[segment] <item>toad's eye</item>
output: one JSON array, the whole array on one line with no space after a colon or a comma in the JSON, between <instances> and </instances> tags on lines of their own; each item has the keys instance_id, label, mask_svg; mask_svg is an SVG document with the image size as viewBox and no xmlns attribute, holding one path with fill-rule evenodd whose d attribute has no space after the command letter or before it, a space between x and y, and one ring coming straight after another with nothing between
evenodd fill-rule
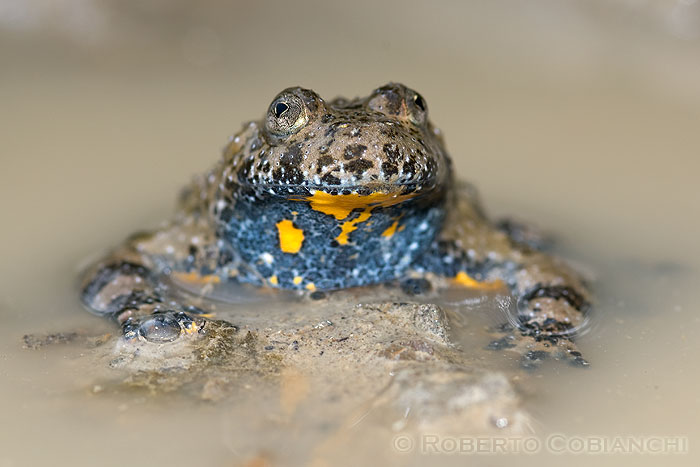
<instances>
[{"instance_id":1,"label":"toad's eye","mask_svg":"<svg viewBox=\"0 0 700 467\"><path fill-rule=\"evenodd\" d=\"M278 136L287 136L295 133L308 122L308 116L306 108L301 98L289 92L284 92L276 97L270 106L266 119L266 128L272 134Z\"/></svg>"},{"instance_id":2,"label":"toad's eye","mask_svg":"<svg viewBox=\"0 0 700 467\"><path fill-rule=\"evenodd\" d=\"M409 115L414 122L418 124L422 124L426 121L428 112L427 105L425 101L420 94L416 93L415 92L411 100L413 105L410 104Z\"/></svg>"},{"instance_id":3,"label":"toad's eye","mask_svg":"<svg viewBox=\"0 0 700 467\"><path fill-rule=\"evenodd\" d=\"M421 110L425 112L427 109L425 103L423 99L419 94L415 94L413 99L416 106Z\"/></svg>"},{"instance_id":4,"label":"toad's eye","mask_svg":"<svg viewBox=\"0 0 700 467\"><path fill-rule=\"evenodd\" d=\"M418 126L423 126L427 121L427 115L428 111L426 102L422 96L413 90L399 83L390 83L375 90L369 98L367 105L370 109L380 112L393 118L404 119Z\"/></svg>"}]
</instances>

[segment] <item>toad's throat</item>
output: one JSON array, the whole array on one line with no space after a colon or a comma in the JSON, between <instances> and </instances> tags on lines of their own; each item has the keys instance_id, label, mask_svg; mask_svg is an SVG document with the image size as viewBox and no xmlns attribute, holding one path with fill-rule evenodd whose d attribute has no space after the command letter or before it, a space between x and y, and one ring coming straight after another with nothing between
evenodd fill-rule
<instances>
[{"instance_id":1,"label":"toad's throat","mask_svg":"<svg viewBox=\"0 0 700 467\"><path fill-rule=\"evenodd\" d=\"M445 212L445 192L440 190L401 192L388 189L364 194L359 190L341 194L317 190L284 198L277 196L239 197L231 209L222 212L222 239L227 242L247 266L245 271L237 276L240 281L285 288L328 290L381 282L400 277L418 256L427 250L441 227Z\"/></svg>"},{"instance_id":2,"label":"toad's throat","mask_svg":"<svg viewBox=\"0 0 700 467\"><path fill-rule=\"evenodd\" d=\"M377 192L366 195L361 195L357 193L343 194L332 194L316 190L312 195L295 201L304 201L309 202L311 209L334 217L339 221L345 221L340 225L341 231L335 238L340 245L346 245L349 241L349 235L357 229L357 225L370 219L374 208L394 206L415 197L417 193L399 194L392 194L381 192ZM346 220L355 209L362 211L356 218Z\"/></svg>"},{"instance_id":3,"label":"toad's throat","mask_svg":"<svg viewBox=\"0 0 700 467\"><path fill-rule=\"evenodd\" d=\"M377 207L387 207L396 205L408 200L416 197L418 193L398 194L393 194L381 192L377 192L366 195L361 195L357 193L343 194L332 194L320 191L316 191L312 195L307 197L294 199L296 201L305 201L309 202L312 209L333 216L339 221L347 218L354 209L370 210L369 211Z\"/></svg>"}]
</instances>

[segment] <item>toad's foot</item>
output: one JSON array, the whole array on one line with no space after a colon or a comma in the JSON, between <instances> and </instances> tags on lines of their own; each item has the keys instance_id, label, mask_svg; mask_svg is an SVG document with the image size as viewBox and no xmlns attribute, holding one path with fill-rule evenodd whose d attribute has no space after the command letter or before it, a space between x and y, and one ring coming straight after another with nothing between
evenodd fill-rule
<instances>
[{"instance_id":1,"label":"toad's foot","mask_svg":"<svg viewBox=\"0 0 700 467\"><path fill-rule=\"evenodd\" d=\"M162 278L149 267L141 257L131 251L122 251L112 259L96 266L87 276L82 292L82 301L94 313L113 319L121 326L124 338L128 341L138 340L153 343L163 343L172 342L181 337L196 337L201 334L210 315L200 308L189 304L184 300L171 294Z\"/></svg>"},{"instance_id":2,"label":"toad's foot","mask_svg":"<svg viewBox=\"0 0 700 467\"><path fill-rule=\"evenodd\" d=\"M541 366L544 361L550 358L568 363L573 366L584 368L590 364L585 360L575 344L570 338L566 337L540 334L527 329L516 328L509 324L505 324L488 331L493 340L485 347L489 350L514 352L520 356L520 364L524 369L533 370Z\"/></svg>"},{"instance_id":3,"label":"toad's foot","mask_svg":"<svg viewBox=\"0 0 700 467\"><path fill-rule=\"evenodd\" d=\"M188 336L197 337L203 332L208 321L203 317L169 309L159 310L149 310L129 311L117 318L121 325L124 338L129 341L134 339L159 344L172 342L179 338Z\"/></svg>"}]
</instances>

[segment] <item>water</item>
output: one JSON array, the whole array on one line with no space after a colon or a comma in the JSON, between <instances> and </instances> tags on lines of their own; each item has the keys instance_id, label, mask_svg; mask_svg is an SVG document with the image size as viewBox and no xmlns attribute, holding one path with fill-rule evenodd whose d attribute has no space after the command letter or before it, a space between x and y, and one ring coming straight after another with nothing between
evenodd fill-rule
<instances>
[{"instance_id":1,"label":"water","mask_svg":"<svg viewBox=\"0 0 700 467\"><path fill-rule=\"evenodd\" d=\"M592 328L578 343L593 364L587 372L552 365L543 369L524 402L536 421L536 432L586 436L688 437L689 454L672 456L570 455L491 456L482 461L622 465L695 465L700 437L695 418L700 406L695 358L700 352L698 305L694 292L700 263L697 172L700 131L699 4L686 1L634 5L628 2L543 1L521 5L514 2L356 5L314 2L225 8L214 3L196 10L186 2L65 2L58 4L6 0L0 9L0 158L0 204L3 212L0 367L0 465L93 464L92 459L105 459L105 465L200 462L214 466L244 463L246 447L259 441L253 434L268 433L270 452L290 452L287 462L308 458L304 450L313 444L297 419L283 430L255 387L228 405L190 405L174 397L154 398L123 393L102 397L95 388L88 350L78 345L48 347L32 352L22 349L22 334L77 328L108 332L112 326L82 311L76 298L75 273L88 256L117 243L134 230L155 225L170 214L177 190L195 173L206 169L241 122L260 116L279 89L299 83L327 96L364 94L390 80L402 81L420 91L428 103L433 121L443 130L459 174L478 185L489 212L530 220L558 235L558 250L593 275L599 303ZM343 458L343 443L329 439L315 459ZM339 439L356 443L352 454L373 452L361 430ZM456 455L437 458L446 463L463 463L473 458ZM372 425L359 425L371 437Z\"/></svg>"}]
</instances>

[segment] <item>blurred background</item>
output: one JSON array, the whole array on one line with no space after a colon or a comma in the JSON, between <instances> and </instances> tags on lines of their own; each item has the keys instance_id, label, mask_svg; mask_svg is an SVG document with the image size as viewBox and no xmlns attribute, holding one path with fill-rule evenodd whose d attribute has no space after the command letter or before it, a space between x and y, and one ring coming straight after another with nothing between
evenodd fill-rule
<instances>
[{"instance_id":1,"label":"blurred background","mask_svg":"<svg viewBox=\"0 0 700 467\"><path fill-rule=\"evenodd\" d=\"M277 91L294 84L313 88L325 97L366 95L371 89L393 79L414 87L427 98L433 121L443 129L460 174L476 182L492 205L501 201L515 213L526 206L543 210L544 220L563 216L565 228L593 233L605 224L611 251L619 244L653 245L671 255L678 244L663 245L648 220L674 226L674 234L693 244L691 231L679 227L671 216L678 212L692 213L696 202L697 122L700 100L700 2L689 0L532 1L346 2L241 2L165 0L0 0L0 91L2 99L2 189L20 194L30 205L9 204L10 212L24 221L9 228L37 233L37 248L53 249L34 223L58 222L64 214L51 208L41 216L26 216L29 206L38 207L44 190L83 212L113 214L79 226L93 245L103 245L105 231L121 239L125 222L147 220L158 203L165 209L183 181L212 162L228 136L246 120L259 118ZM71 168L59 178L52 172ZM127 205L132 217L122 215Z\"/></svg>"},{"instance_id":2,"label":"blurred background","mask_svg":"<svg viewBox=\"0 0 700 467\"><path fill-rule=\"evenodd\" d=\"M700 408L697 392L698 317L694 291L700 259L699 234L700 0L374 1L243 2L166 0L0 0L0 204L2 220L0 305L3 321L0 368L4 421L0 427L0 465L29 465L55 453L75 464L86 464L86 458L71 450L72 436L83 436L85 455L103 453L113 446L97 432L122 433L108 422L113 407L89 408L78 393L65 397L78 370L61 367L62 355L45 355L42 361L27 356L18 345L21 334L83 324L94 319L80 310L75 295L75 275L80 262L136 230L155 225L170 214L178 190L196 173L206 170L219 156L220 149L244 121L261 118L275 93L292 84L312 88L326 98L362 96L388 81L399 81L419 91L427 100L432 121L443 130L459 176L477 184L489 212L534 221L560 238L559 250L596 278L601 310L595 326L580 344L597 368L586 375L552 372L532 410L547 429L591 433L684 434L695 449L699 433L692 417ZM26 450L29 438L41 438L44 451ZM674 456L669 462L691 465L696 456ZM620 458L603 458L600 462L618 466ZM61 433L69 418L74 434ZM165 436L168 430L156 424L151 427Z\"/></svg>"}]
</instances>

